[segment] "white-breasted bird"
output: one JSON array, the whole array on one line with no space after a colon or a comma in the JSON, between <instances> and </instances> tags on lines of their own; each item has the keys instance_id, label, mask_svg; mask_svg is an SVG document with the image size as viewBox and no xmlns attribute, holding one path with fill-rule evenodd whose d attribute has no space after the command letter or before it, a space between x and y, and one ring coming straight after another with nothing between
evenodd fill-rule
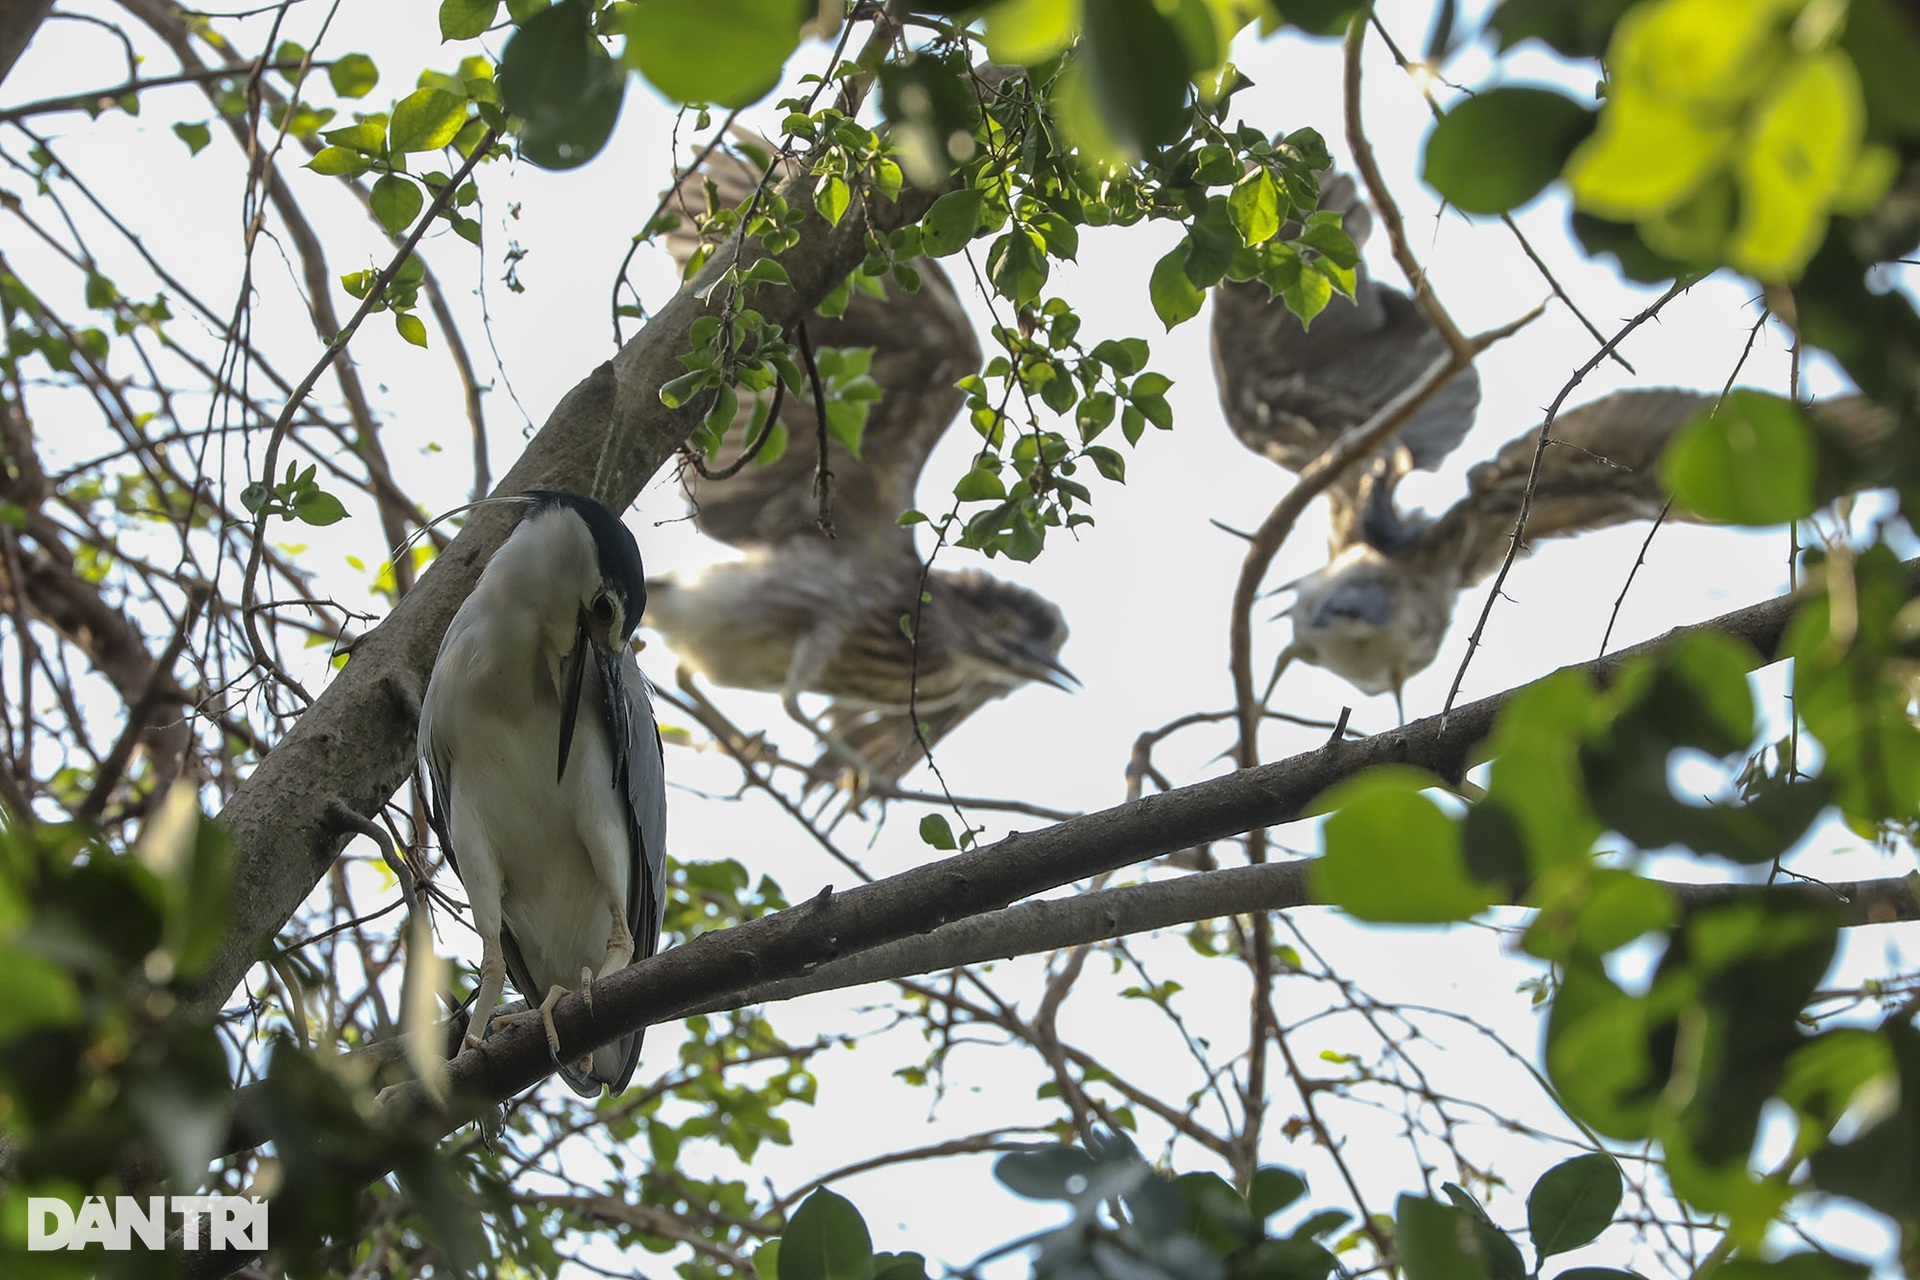
<instances>
[{"instance_id":1,"label":"white-breasted bird","mask_svg":"<svg viewBox=\"0 0 1920 1280\"><path fill-rule=\"evenodd\" d=\"M551 1006L574 983L585 985L657 950L665 905L664 762L648 689L628 645L646 604L645 578L635 538L615 514L594 499L559 491L533 491L513 499L527 507L519 523L493 555L442 640L420 713L419 751L428 779L429 821L467 891L484 951L466 1044L483 1040L507 975L530 1004L537 1002L559 1073L581 1095L626 1088L643 1039L639 1031L572 1063L561 1062Z\"/></svg>"}]
</instances>

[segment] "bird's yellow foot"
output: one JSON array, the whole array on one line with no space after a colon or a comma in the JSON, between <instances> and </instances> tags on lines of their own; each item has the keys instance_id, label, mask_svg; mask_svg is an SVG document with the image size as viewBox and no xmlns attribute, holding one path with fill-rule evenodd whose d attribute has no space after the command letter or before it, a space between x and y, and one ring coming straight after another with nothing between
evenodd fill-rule
<instances>
[{"instance_id":1,"label":"bird's yellow foot","mask_svg":"<svg viewBox=\"0 0 1920 1280\"><path fill-rule=\"evenodd\" d=\"M552 1011L557 1002L568 993L566 988L555 985L549 991L537 1010L543 1026L551 1064L557 1071L561 1066L559 1037L553 1018Z\"/></svg>"}]
</instances>

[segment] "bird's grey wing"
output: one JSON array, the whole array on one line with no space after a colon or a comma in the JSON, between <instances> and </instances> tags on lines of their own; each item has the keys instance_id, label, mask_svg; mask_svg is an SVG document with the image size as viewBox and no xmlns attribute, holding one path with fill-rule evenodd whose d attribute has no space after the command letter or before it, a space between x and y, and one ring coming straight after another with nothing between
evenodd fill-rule
<instances>
[{"instance_id":1,"label":"bird's grey wing","mask_svg":"<svg viewBox=\"0 0 1920 1280\"><path fill-rule=\"evenodd\" d=\"M1609 395L1557 415L1533 488L1525 530L1528 542L1659 517L1670 497L1658 472L1659 458L1680 428L1715 404L1715 394L1675 389L1630 389ZM1469 471L1467 496L1442 515L1424 535L1425 553L1460 566L1464 582L1475 582L1497 568L1504 558L1538 450L1538 427L1506 443L1494 457ZM1690 513L1674 507L1671 518L1692 519Z\"/></svg>"},{"instance_id":2,"label":"bird's grey wing","mask_svg":"<svg viewBox=\"0 0 1920 1280\"><path fill-rule=\"evenodd\" d=\"M652 708L650 686L629 653L620 664L622 689L610 692L609 707L618 703L626 710L613 718L614 784L628 804L630 860L626 920L635 945L635 961L657 954L664 915L666 884L665 831L665 790L663 750ZM588 1097L598 1093L603 1082L615 1095L626 1089L635 1070L644 1035L644 1028L594 1051L592 1073L581 1074L565 1063L560 1073L572 1088Z\"/></svg>"},{"instance_id":3,"label":"bird's grey wing","mask_svg":"<svg viewBox=\"0 0 1920 1280\"><path fill-rule=\"evenodd\" d=\"M427 693L422 699L416 734L417 751L423 774L427 821L449 863L459 874L445 808L448 798L448 768L450 763L444 744L440 742L435 729L435 696L430 678Z\"/></svg>"},{"instance_id":4,"label":"bird's grey wing","mask_svg":"<svg viewBox=\"0 0 1920 1280\"><path fill-rule=\"evenodd\" d=\"M897 527L897 516L910 506L924 462L965 401L955 382L978 369L983 358L978 338L947 273L934 260L914 261L921 287L911 292L889 277L877 297L856 286L842 315L809 317L805 328L812 348L871 348L869 374L881 393L869 410L857 456L835 439L827 442L825 464L831 476L828 513L837 537L912 546L911 532ZM751 463L725 481L704 481L691 472L686 478L697 525L710 536L737 546L770 545L794 536L821 536L816 478L820 469L819 426L810 384L786 390L780 412L787 439L784 451L772 463ZM763 171L728 152L715 151L670 194L670 206L680 213L683 225L666 236L668 247L684 268L703 243L699 228L723 235L733 222L723 211L738 209L751 195ZM714 469L731 464L744 449L757 406L773 397L765 392L758 398L746 397ZM770 155L774 150L766 140L742 133L743 140Z\"/></svg>"},{"instance_id":5,"label":"bird's grey wing","mask_svg":"<svg viewBox=\"0 0 1920 1280\"><path fill-rule=\"evenodd\" d=\"M628 921L636 941L636 958L650 957L657 952L664 917L666 874L666 809L663 747L652 708L651 686L630 655L620 664L624 691L633 713L629 716L621 766L623 776L620 784L626 795L635 840L628 906Z\"/></svg>"},{"instance_id":6,"label":"bird's grey wing","mask_svg":"<svg viewBox=\"0 0 1920 1280\"><path fill-rule=\"evenodd\" d=\"M1357 266L1353 299L1336 295L1308 327L1259 281L1224 282L1213 291L1212 344L1216 378L1227 423L1245 445L1296 473L1324 452L1341 434L1365 421L1446 353L1408 295L1372 279L1363 263ZM1479 397L1478 377L1469 369L1449 382L1397 435L1415 468L1431 469L1459 443L1471 424ZM1342 226L1357 247L1363 245L1371 232L1371 213L1350 174L1322 173L1318 209L1340 212ZM1279 234L1283 240L1299 235L1300 224L1288 223Z\"/></svg>"}]
</instances>

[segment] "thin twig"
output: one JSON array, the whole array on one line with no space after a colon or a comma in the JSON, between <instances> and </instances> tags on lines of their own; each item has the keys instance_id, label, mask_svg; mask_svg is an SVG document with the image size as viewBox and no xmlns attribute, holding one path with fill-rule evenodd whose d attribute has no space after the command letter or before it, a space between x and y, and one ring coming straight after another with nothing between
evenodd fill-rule
<instances>
[{"instance_id":1,"label":"thin twig","mask_svg":"<svg viewBox=\"0 0 1920 1280\"><path fill-rule=\"evenodd\" d=\"M1586 376L1606 358L1608 353L1641 325L1654 317L1670 301L1695 283L1692 278L1680 278L1657 300L1627 323L1598 351L1579 367L1548 406L1508 549L1489 591L1443 706L1442 715L1451 711L1498 596L1524 542L1525 530L1545 451L1551 442L1551 428L1561 405Z\"/></svg>"}]
</instances>

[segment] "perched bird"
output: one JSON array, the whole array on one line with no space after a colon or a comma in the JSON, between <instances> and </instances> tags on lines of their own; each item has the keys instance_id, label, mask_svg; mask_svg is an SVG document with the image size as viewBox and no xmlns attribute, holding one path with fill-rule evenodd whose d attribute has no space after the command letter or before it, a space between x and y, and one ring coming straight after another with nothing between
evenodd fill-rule
<instances>
[{"instance_id":1,"label":"perched bird","mask_svg":"<svg viewBox=\"0 0 1920 1280\"><path fill-rule=\"evenodd\" d=\"M1446 634L1459 593L1497 569L1506 555L1532 470L1540 434L1538 427L1504 444L1494 457L1470 469L1467 495L1436 518L1400 512L1393 497L1398 474L1379 459L1362 484L1363 508L1324 568L1298 582L1289 615L1295 636L1285 655L1332 670L1366 694L1393 692L1398 703L1403 682L1432 662ZM1658 459L1680 428L1715 405L1716 394L1672 389L1641 389L1617 392L1556 416L1532 493L1525 532L1527 543L1661 516L1670 498L1658 475ZM1823 401L1810 411L1817 427L1864 446L1891 430L1886 412L1858 395ZM1673 518L1694 519L1676 506Z\"/></svg>"},{"instance_id":2,"label":"perched bird","mask_svg":"<svg viewBox=\"0 0 1920 1280\"><path fill-rule=\"evenodd\" d=\"M647 684L628 647L648 599L641 559L632 533L602 503L570 492L533 491L512 499L527 509L453 618L439 649L420 714L419 748L428 781L430 823L467 891L482 946L480 981L465 1042L472 1047L484 1039L506 975L539 1012L561 1076L584 1096L628 1086L643 1038L638 1031L574 1064L561 1063L551 1008L570 983L584 986L658 950L666 889L664 763Z\"/></svg>"},{"instance_id":3,"label":"perched bird","mask_svg":"<svg viewBox=\"0 0 1920 1280\"><path fill-rule=\"evenodd\" d=\"M1374 280L1363 262L1356 264L1353 299L1336 293L1308 326L1260 281L1224 281L1213 290L1212 354L1220 400L1229 427L1244 445L1296 473L1418 380L1447 350L1409 295ZM1394 469L1434 469L1469 431L1480 398L1478 375L1470 368L1453 377L1421 407L1382 452ZM1322 177L1318 209L1340 212L1342 226L1358 249L1369 239L1373 219L1351 175L1328 173ZM1346 540L1363 504L1363 468L1328 488L1335 544ZM1302 226L1290 222L1279 233L1282 240L1298 238Z\"/></svg>"},{"instance_id":4,"label":"perched bird","mask_svg":"<svg viewBox=\"0 0 1920 1280\"><path fill-rule=\"evenodd\" d=\"M805 322L813 348L871 348L868 375L878 386L855 454L835 438L826 442L824 464L830 533L820 524L820 434L810 393L786 394L781 412L787 447L772 463L753 462L723 481L685 477L697 528L745 553L741 558L648 580L650 624L688 667L718 684L780 693L789 714L815 731L825 745L821 762L892 780L918 763L920 724L931 744L985 704L1032 680L1069 688L1074 679L1057 659L1068 629L1056 605L1025 588L974 570L925 572L910 528L899 525L928 456L965 401L955 384L982 361L977 337L947 275L934 261L921 259L916 292L888 280L880 297L855 287L843 314ZM715 207L737 208L759 176L733 156L717 153L679 188L685 214L708 206L701 185L711 182ZM685 227L668 245L683 264L699 244ZM831 699L823 719L807 716L798 699L807 692ZM743 446L735 442L719 461L736 459Z\"/></svg>"}]
</instances>

